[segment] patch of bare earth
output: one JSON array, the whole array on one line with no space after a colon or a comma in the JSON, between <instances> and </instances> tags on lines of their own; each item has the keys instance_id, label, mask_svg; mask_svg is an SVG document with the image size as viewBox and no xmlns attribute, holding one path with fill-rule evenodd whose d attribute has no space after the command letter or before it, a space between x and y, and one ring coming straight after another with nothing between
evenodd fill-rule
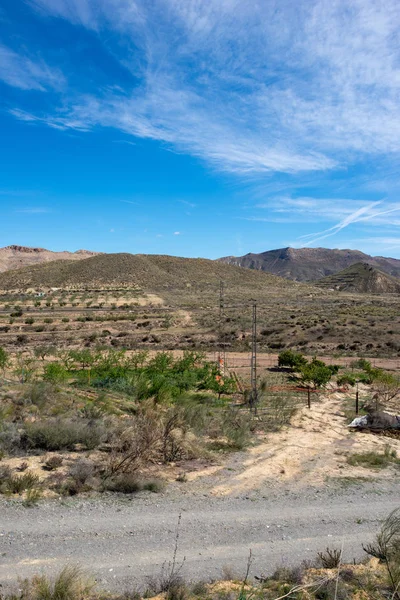
<instances>
[{"instance_id":1,"label":"patch of bare earth","mask_svg":"<svg viewBox=\"0 0 400 600\"><path fill-rule=\"evenodd\" d=\"M259 443L245 452L230 455L219 467L214 466L188 474L188 480L198 483L204 477L204 485L210 493L217 496L238 495L262 489L272 484L275 486L280 484L294 488L315 486L319 488L336 483L347 483L363 479L384 479L393 477L393 467L375 470L357 466L350 466L345 459L353 453L373 451L382 453L387 443L400 455L400 440L349 430L347 420L343 412L343 394L336 392L328 393L317 402L313 403L311 409L305 407L297 412L290 425L278 432L259 437Z\"/></svg>"}]
</instances>

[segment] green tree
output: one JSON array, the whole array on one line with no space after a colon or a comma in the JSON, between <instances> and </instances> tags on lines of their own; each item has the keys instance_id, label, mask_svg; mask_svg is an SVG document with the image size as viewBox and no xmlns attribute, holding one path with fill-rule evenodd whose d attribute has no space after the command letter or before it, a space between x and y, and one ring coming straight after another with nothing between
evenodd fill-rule
<instances>
[{"instance_id":1,"label":"green tree","mask_svg":"<svg viewBox=\"0 0 400 600\"><path fill-rule=\"evenodd\" d=\"M73 350L69 352L70 356L75 362L79 364L83 370L87 370L88 382L90 385L91 379L91 372L93 367L101 358L101 353L94 353L88 349L82 350Z\"/></svg>"},{"instance_id":2,"label":"green tree","mask_svg":"<svg viewBox=\"0 0 400 600\"><path fill-rule=\"evenodd\" d=\"M7 352L1 347L0 348L0 369L2 373L2 374L4 378L4 374L5 370L9 364L9 357Z\"/></svg>"},{"instance_id":3,"label":"green tree","mask_svg":"<svg viewBox=\"0 0 400 600\"><path fill-rule=\"evenodd\" d=\"M55 383L61 383L65 381L68 377L68 373L64 366L60 363L56 362L53 362L46 365L44 369L43 379L50 382Z\"/></svg>"},{"instance_id":4,"label":"green tree","mask_svg":"<svg viewBox=\"0 0 400 600\"><path fill-rule=\"evenodd\" d=\"M301 353L297 353L289 349L281 352L278 357L278 366L286 366L291 368L295 370L299 370L303 366L307 364L307 360Z\"/></svg>"},{"instance_id":5,"label":"green tree","mask_svg":"<svg viewBox=\"0 0 400 600\"><path fill-rule=\"evenodd\" d=\"M47 345L41 345L34 348L34 355L38 358L40 358L43 362L45 358L45 357L49 355L55 355L57 350L55 346Z\"/></svg>"},{"instance_id":6,"label":"green tree","mask_svg":"<svg viewBox=\"0 0 400 600\"><path fill-rule=\"evenodd\" d=\"M37 369L36 362L34 358L30 356L27 357L23 355L23 352L18 352L16 356L15 368L13 372L16 374L21 384L28 382L32 380Z\"/></svg>"},{"instance_id":7,"label":"green tree","mask_svg":"<svg viewBox=\"0 0 400 600\"><path fill-rule=\"evenodd\" d=\"M326 365L322 361L314 360L313 361L304 365L300 368L300 372L301 380L303 384L317 388L325 387L331 379L332 375L332 370Z\"/></svg>"}]
</instances>

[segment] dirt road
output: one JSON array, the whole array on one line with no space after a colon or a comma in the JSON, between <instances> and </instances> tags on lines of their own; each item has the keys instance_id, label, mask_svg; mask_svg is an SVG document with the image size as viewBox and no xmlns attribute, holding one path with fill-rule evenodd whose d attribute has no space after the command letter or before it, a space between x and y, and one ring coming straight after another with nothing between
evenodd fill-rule
<instances>
[{"instance_id":1,"label":"dirt road","mask_svg":"<svg viewBox=\"0 0 400 600\"><path fill-rule=\"evenodd\" d=\"M299 564L302 560L315 558L317 552L329 547L344 545L344 559L362 558L361 544L371 539L379 527L379 521L400 504L399 487L393 482L384 486L371 483L340 490L320 492L311 488L295 494L283 488L275 491L270 496L223 498L190 494L148 495L122 499L53 501L28 510L20 505L1 503L0 510L0 581L5 588L20 578L40 572L55 573L67 564L79 564L95 576L101 588L122 591L145 585L146 576L159 574L163 563L172 559L178 514L182 514L178 553L178 561L185 559L181 574L189 580L219 578L225 565L240 575L244 573L250 548L255 556L251 574L269 573L278 565Z\"/></svg>"}]
</instances>

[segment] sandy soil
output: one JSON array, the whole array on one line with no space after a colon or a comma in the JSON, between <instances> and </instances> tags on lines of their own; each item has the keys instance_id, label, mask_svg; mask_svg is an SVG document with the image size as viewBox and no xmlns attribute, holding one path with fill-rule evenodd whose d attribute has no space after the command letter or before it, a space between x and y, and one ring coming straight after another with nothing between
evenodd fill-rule
<instances>
[{"instance_id":1,"label":"sandy soil","mask_svg":"<svg viewBox=\"0 0 400 600\"><path fill-rule=\"evenodd\" d=\"M188 474L189 481L194 481L215 496L239 496L246 492L262 490L276 485L290 485L291 489L310 487L320 488L325 486L347 484L352 481L371 479L378 481L392 480L395 476L393 468L377 470L356 466L350 466L345 459L350 454L369 451L382 452L387 443L400 455L400 440L350 430L343 409L344 394L336 392L328 393L318 402L313 402L311 408L304 407L293 417L291 425L278 432L262 436L259 443L245 452L230 455L221 465L209 467L203 470Z\"/></svg>"}]
</instances>

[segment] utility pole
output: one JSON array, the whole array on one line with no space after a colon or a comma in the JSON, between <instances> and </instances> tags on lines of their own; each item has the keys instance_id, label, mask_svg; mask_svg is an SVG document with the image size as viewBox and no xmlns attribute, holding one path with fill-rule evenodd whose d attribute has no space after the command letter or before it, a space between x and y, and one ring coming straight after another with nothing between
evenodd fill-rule
<instances>
[{"instance_id":1,"label":"utility pole","mask_svg":"<svg viewBox=\"0 0 400 600\"><path fill-rule=\"evenodd\" d=\"M258 390L257 389L257 305L256 301L253 301L252 310L252 339L251 362L251 389L250 404L250 408L254 408L254 412L257 413Z\"/></svg>"},{"instance_id":2,"label":"utility pole","mask_svg":"<svg viewBox=\"0 0 400 600\"><path fill-rule=\"evenodd\" d=\"M223 327L224 305L224 283L221 278L220 285L219 310L218 343L219 343L218 358L218 368L222 376L225 372L225 348L223 342Z\"/></svg>"},{"instance_id":3,"label":"utility pole","mask_svg":"<svg viewBox=\"0 0 400 600\"><path fill-rule=\"evenodd\" d=\"M358 385L358 381L357 379L356 388L356 406L355 404L356 415L360 414L359 413L359 392Z\"/></svg>"}]
</instances>

